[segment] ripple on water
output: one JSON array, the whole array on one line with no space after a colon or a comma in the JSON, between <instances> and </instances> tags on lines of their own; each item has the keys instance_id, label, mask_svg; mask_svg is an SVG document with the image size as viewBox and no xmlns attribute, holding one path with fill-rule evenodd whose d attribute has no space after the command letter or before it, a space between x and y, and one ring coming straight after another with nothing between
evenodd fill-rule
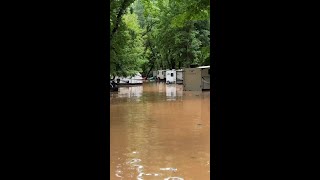
<instances>
[{"instance_id":1,"label":"ripple on water","mask_svg":"<svg viewBox=\"0 0 320 180\"><path fill-rule=\"evenodd\" d=\"M167 171L171 171L176 172L177 170L177 168L160 168L160 170Z\"/></svg>"},{"instance_id":2,"label":"ripple on water","mask_svg":"<svg viewBox=\"0 0 320 180\"><path fill-rule=\"evenodd\" d=\"M117 170L115 175L118 177L121 177L122 179L122 171Z\"/></svg>"},{"instance_id":3,"label":"ripple on water","mask_svg":"<svg viewBox=\"0 0 320 180\"><path fill-rule=\"evenodd\" d=\"M145 168L141 165L133 165L137 167L136 169L138 173L139 171L139 173L143 172L143 168Z\"/></svg>"},{"instance_id":4,"label":"ripple on water","mask_svg":"<svg viewBox=\"0 0 320 180\"><path fill-rule=\"evenodd\" d=\"M138 176L137 177L138 180L142 180L143 178L143 176L153 176L158 177L156 176L161 176L161 174L159 173L146 173L140 172Z\"/></svg>"},{"instance_id":5,"label":"ripple on water","mask_svg":"<svg viewBox=\"0 0 320 180\"><path fill-rule=\"evenodd\" d=\"M128 164L132 164L136 163L141 162L141 159L133 158L135 159L131 159L131 160L126 163Z\"/></svg>"},{"instance_id":6,"label":"ripple on water","mask_svg":"<svg viewBox=\"0 0 320 180\"><path fill-rule=\"evenodd\" d=\"M160 174L156 173L152 174L154 173L147 173L144 175L149 176L160 176Z\"/></svg>"},{"instance_id":7,"label":"ripple on water","mask_svg":"<svg viewBox=\"0 0 320 180\"><path fill-rule=\"evenodd\" d=\"M185 180L183 178L179 177L169 177L167 178L163 179L165 180Z\"/></svg>"},{"instance_id":8,"label":"ripple on water","mask_svg":"<svg viewBox=\"0 0 320 180\"><path fill-rule=\"evenodd\" d=\"M139 173L139 175L137 177L138 180L143 180L142 175L143 177L144 173Z\"/></svg>"}]
</instances>

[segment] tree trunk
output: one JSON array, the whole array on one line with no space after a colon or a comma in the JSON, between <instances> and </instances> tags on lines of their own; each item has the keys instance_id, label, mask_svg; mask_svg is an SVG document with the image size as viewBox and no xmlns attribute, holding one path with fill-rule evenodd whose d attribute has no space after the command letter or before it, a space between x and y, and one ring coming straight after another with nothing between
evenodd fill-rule
<instances>
[{"instance_id":1,"label":"tree trunk","mask_svg":"<svg viewBox=\"0 0 320 180\"><path fill-rule=\"evenodd\" d=\"M171 69L175 69L175 64L176 64L174 59L172 59L171 64Z\"/></svg>"},{"instance_id":2,"label":"tree trunk","mask_svg":"<svg viewBox=\"0 0 320 180\"><path fill-rule=\"evenodd\" d=\"M110 41L111 41L114 35L117 31L118 30L121 19L127 6L126 5L129 0L124 0L121 5L121 6L117 15L117 19L116 20L115 25L112 31L111 30Z\"/></svg>"},{"instance_id":3,"label":"tree trunk","mask_svg":"<svg viewBox=\"0 0 320 180\"><path fill-rule=\"evenodd\" d=\"M148 76L152 70L154 66L156 58L156 55L153 48L152 47L150 43L150 48L153 56L152 60L153 59L150 70L149 71L146 76L147 78Z\"/></svg>"},{"instance_id":4,"label":"tree trunk","mask_svg":"<svg viewBox=\"0 0 320 180\"><path fill-rule=\"evenodd\" d=\"M154 66L155 62L155 59L154 61L153 59L152 64L146 76L147 78L148 76L152 70Z\"/></svg>"}]
</instances>

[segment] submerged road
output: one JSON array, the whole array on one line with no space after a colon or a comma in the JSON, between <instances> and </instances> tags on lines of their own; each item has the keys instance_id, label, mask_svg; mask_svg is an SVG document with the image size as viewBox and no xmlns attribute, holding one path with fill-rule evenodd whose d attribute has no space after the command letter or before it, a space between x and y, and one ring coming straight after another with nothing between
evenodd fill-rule
<instances>
[{"instance_id":1,"label":"submerged road","mask_svg":"<svg viewBox=\"0 0 320 180\"><path fill-rule=\"evenodd\" d=\"M168 179L201 180L210 179L210 91L198 92L184 92L182 85L159 83L144 83L143 85L131 87L119 87L119 92L114 92L110 93L110 112L111 110L110 125L111 130L110 139L110 170L111 180L122 179L150 179L161 180Z\"/></svg>"}]
</instances>

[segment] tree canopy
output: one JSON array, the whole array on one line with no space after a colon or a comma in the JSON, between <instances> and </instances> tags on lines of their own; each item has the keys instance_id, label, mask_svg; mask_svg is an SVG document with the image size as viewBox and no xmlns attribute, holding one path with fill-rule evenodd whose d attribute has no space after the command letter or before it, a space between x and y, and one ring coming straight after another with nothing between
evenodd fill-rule
<instances>
[{"instance_id":1,"label":"tree canopy","mask_svg":"<svg viewBox=\"0 0 320 180\"><path fill-rule=\"evenodd\" d=\"M146 76L153 70L160 69L179 69L184 67L188 67L192 64L205 65L210 65L210 1L208 0L112 0L110 6L110 72L112 76L131 76L138 72Z\"/></svg>"}]
</instances>

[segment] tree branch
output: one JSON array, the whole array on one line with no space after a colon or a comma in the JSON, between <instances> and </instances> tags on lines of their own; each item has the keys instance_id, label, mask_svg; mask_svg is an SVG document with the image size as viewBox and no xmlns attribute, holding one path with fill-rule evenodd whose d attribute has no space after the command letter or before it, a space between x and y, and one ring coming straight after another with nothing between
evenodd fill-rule
<instances>
[{"instance_id":1,"label":"tree branch","mask_svg":"<svg viewBox=\"0 0 320 180\"><path fill-rule=\"evenodd\" d=\"M118 13L117 16L116 20L115 25L112 31L111 30L110 41L111 41L114 35L117 31L119 27L121 19L124 13L126 8L127 8L127 3L128 5L129 0L124 0L122 3Z\"/></svg>"}]
</instances>

